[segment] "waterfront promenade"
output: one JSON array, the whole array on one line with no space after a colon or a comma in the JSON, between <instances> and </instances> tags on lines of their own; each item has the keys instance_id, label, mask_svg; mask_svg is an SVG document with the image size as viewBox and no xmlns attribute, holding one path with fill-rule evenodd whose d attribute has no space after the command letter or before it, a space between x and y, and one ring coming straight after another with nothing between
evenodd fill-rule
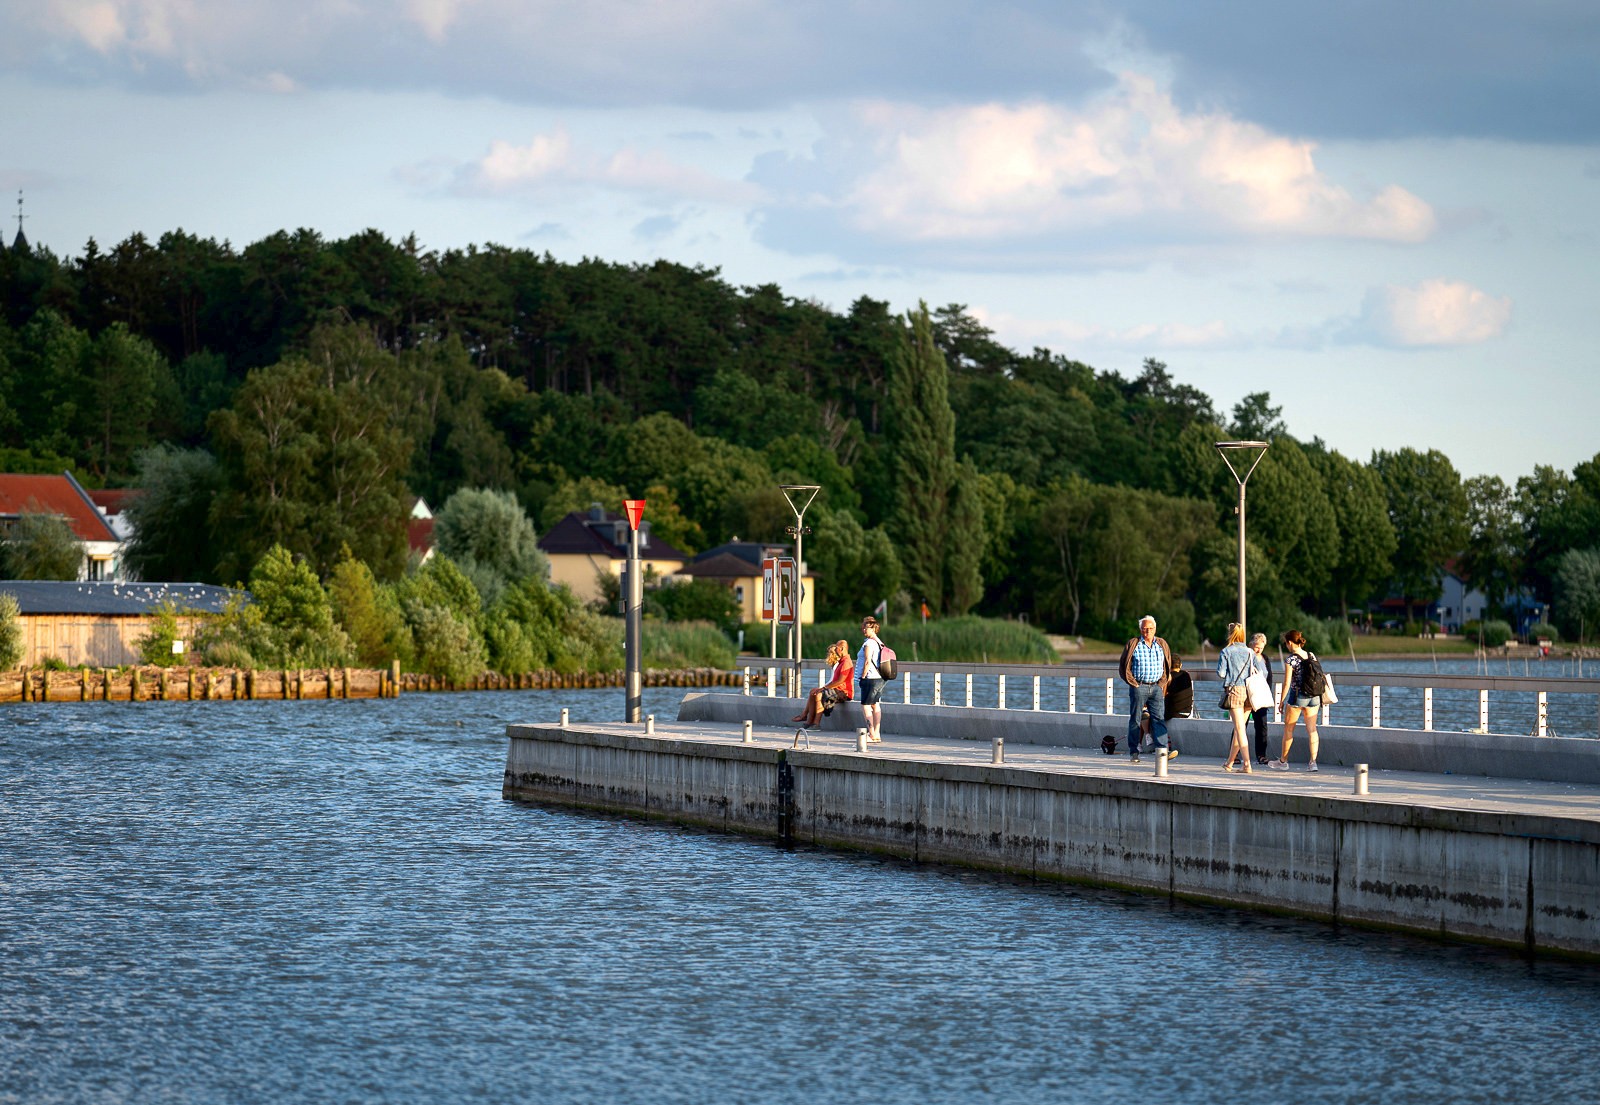
<instances>
[{"instance_id":1,"label":"waterfront promenade","mask_svg":"<svg viewBox=\"0 0 1600 1105\"><path fill-rule=\"evenodd\" d=\"M773 723L799 705L793 700L692 693L675 719L655 719L653 726L587 723L563 729L557 721L509 727L506 797L630 812L822 846L850 848L1374 926L1571 954L1600 957L1600 784L1372 768L1367 795L1354 794L1354 766L1336 763L1337 727L1325 735L1321 772L1305 772L1302 737L1294 771L1221 772L1220 722L1195 722L1178 738L1185 751L1160 778L1153 755L1136 764L1089 747L1020 740L1024 720L1063 729L1073 716L1010 713L1002 764L992 743L929 732L954 723L973 733L992 711L902 705L885 710L885 741L861 753L849 713L796 749L794 727ZM1553 754L1592 743L1546 741ZM747 741L740 713L754 721Z\"/></svg>"}]
</instances>

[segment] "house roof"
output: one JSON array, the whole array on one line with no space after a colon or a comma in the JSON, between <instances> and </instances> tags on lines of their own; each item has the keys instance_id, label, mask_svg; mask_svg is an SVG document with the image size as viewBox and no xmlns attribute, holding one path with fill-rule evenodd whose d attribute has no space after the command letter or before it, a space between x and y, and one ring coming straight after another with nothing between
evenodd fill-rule
<instances>
[{"instance_id":1,"label":"house roof","mask_svg":"<svg viewBox=\"0 0 1600 1105\"><path fill-rule=\"evenodd\" d=\"M119 538L80 484L68 472L57 475L8 474L0 474L0 518L16 519L22 513L48 513L62 517L79 540L86 542L117 542Z\"/></svg>"},{"instance_id":2,"label":"house roof","mask_svg":"<svg viewBox=\"0 0 1600 1105\"><path fill-rule=\"evenodd\" d=\"M220 613L238 592L226 587L194 583L140 583L0 580L0 593L9 593L16 598L20 612L25 615L69 614L134 616L153 612L164 602L170 602L180 610L196 610L208 613Z\"/></svg>"},{"instance_id":3,"label":"house roof","mask_svg":"<svg viewBox=\"0 0 1600 1105\"><path fill-rule=\"evenodd\" d=\"M548 555L594 555L623 560L628 554L628 526L625 518L617 514L593 508L587 513L570 512L537 541L537 547ZM688 555L670 544L651 535L648 521L641 527L641 557L653 560L689 560Z\"/></svg>"},{"instance_id":4,"label":"house roof","mask_svg":"<svg viewBox=\"0 0 1600 1105\"><path fill-rule=\"evenodd\" d=\"M407 531L409 550L421 554L426 554L433 548L435 521L433 517L420 518L413 516L408 521Z\"/></svg>"},{"instance_id":5,"label":"house roof","mask_svg":"<svg viewBox=\"0 0 1600 1105\"><path fill-rule=\"evenodd\" d=\"M762 575L760 563L753 565L743 558L727 553L722 553L713 556L697 558L683 568L679 574L691 576L695 578L743 578Z\"/></svg>"},{"instance_id":6,"label":"house roof","mask_svg":"<svg viewBox=\"0 0 1600 1105\"><path fill-rule=\"evenodd\" d=\"M141 489L131 488L127 489L93 489L86 492L91 501L107 516L113 516L122 513L130 501L143 493Z\"/></svg>"}]
</instances>

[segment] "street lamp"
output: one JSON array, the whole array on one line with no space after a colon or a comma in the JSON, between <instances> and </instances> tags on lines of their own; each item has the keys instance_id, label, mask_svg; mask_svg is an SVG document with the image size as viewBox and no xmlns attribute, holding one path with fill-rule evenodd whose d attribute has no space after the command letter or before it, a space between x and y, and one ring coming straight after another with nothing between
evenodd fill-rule
<instances>
[{"instance_id":1,"label":"street lamp","mask_svg":"<svg viewBox=\"0 0 1600 1105\"><path fill-rule=\"evenodd\" d=\"M803 534L810 531L803 526L803 516L820 489L820 485L781 485L781 489L796 518L795 525L786 529L795 539L796 589L796 605L793 638L794 645L793 654L794 664L792 676L791 697L799 697L801 691L800 668L802 661L804 580L805 574L803 555Z\"/></svg>"},{"instance_id":2,"label":"street lamp","mask_svg":"<svg viewBox=\"0 0 1600 1105\"><path fill-rule=\"evenodd\" d=\"M1229 441L1215 443L1215 447L1219 452L1236 480L1239 491L1236 512L1238 516L1238 582L1237 623L1243 628L1246 624L1246 521L1246 483L1271 443L1264 441ZM1242 476L1231 458L1230 453L1245 453L1250 450L1259 450Z\"/></svg>"}]
</instances>

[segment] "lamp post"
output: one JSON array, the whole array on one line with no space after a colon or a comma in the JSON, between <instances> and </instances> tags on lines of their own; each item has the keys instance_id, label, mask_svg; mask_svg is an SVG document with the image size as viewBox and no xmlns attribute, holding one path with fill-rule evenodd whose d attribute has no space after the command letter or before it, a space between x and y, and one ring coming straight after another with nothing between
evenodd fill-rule
<instances>
[{"instance_id":1,"label":"lamp post","mask_svg":"<svg viewBox=\"0 0 1600 1105\"><path fill-rule=\"evenodd\" d=\"M801 692L800 667L802 661L804 581L803 534L808 531L803 524L804 514L820 489L820 485L781 485L781 489L796 518L795 525L786 530L795 537L796 597L795 621L793 631L793 666L791 676L790 697L799 697Z\"/></svg>"},{"instance_id":2,"label":"lamp post","mask_svg":"<svg viewBox=\"0 0 1600 1105\"><path fill-rule=\"evenodd\" d=\"M1229 441L1215 443L1215 447L1219 452L1236 480L1238 487L1238 502L1236 510L1238 517L1238 578L1237 623L1243 628L1246 624L1246 483L1271 443L1264 441ZM1236 453L1245 453L1250 450L1259 450L1242 476L1229 454Z\"/></svg>"}]
</instances>

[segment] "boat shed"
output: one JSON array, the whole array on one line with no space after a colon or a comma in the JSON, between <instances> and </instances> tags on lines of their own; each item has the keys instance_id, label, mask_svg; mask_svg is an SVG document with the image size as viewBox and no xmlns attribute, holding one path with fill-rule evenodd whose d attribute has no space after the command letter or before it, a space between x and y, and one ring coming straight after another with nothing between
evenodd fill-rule
<instances>
[{"instance_id":1,"label":"boat shed","mask_svg":"<svg viewBox=\"0 0 1600 1105\"><path fill-rule=\"evenodd\" d=\"M56 659L69 666L114 667L141 662L138 641L148 634L163 605L170 604L177 610L180 629L186 639L204 615L220 613L240 591L210 584L0 580L0 594L9 594L16 598L23 628L24 652L21 664L33 667Z\"/></svg>"}]
</instances>

